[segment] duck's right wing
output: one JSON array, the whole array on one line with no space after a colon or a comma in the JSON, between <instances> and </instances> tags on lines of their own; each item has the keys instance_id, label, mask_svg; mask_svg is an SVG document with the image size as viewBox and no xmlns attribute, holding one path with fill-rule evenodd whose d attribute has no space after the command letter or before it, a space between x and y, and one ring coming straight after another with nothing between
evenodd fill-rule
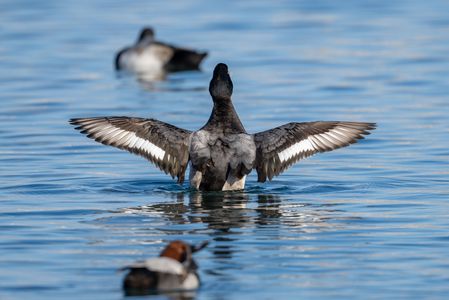
<instances>
[{"instance_id":1,"label":"duck's right wing","mask_svg":"<svg viewBox=\"0 0 449 300\"><path fill-rule=\"evenodd\" d=\"M110 145L142 156L149 160L166 173L168 173L173 177L178 176L178 183L182 183L184 179L184 175L189 159L189 151L190 137L192 132L154 119L135 118L125 117L96 117L92 118L77 118L69 120L71 124L77 126L75 129L79 130L84 134L98 142L106 145Z\"/></svg>"},{"instance_id":2,"label":"duck's right wing","mask_svg":"<svg viewBox=\"0 0 449 300\"><path fill-rule=\"evenodd\" d=\"M262 132L254 134L254 140L257 148L255 165L258 175L258 182L265 182L267 178L270 180L281 173L293 164L300 160L317 153L324 152L347 146L363 138L363 135L369 134L368 130L375 129L376 123L352 122L325 122L319 121L317 122L290 123Z\"/></svg>"}]
</instances>

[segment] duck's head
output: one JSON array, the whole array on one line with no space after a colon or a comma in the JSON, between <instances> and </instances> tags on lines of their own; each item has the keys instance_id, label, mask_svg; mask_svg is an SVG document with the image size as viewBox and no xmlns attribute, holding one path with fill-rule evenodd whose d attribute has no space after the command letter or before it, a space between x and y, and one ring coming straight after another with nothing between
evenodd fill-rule
<instances>
[{"instance_id":1,"label":"duck's head","mask_svg":"<svg viewBox=\"0 0 449 300\"><path fill-rule=\"evenodd\" d=\"M147 41L152 41L154 38L155 34L153 29L149 27L146 27L141 30L138 40L138 42Z\"/></svg>"},{"instance_id":2,"label":"duck's head","mask_svg":"<svg viewBox=\"0 0 449 300\"><path fill-rule=\"evenodd\" d=\"M223 63L218 63L213 72L213 76L210 82L209 91L211 95L214 100L219 99L228 100L231 98L233 90L233 84L229 74L227 65Z\"/></svg>"},{"instance_id":3,"label":"duck's head","mask_svg":"<svg viewBox=\"0 0 449 300\"><path fill-rule=\"evenodd\" d=\"M196 269L197 267L195 262L193 261L192 254L202 249L208 245L208 242L204 242L198 245L193 246L189 244L182 241L176 240L178 241L173 241L168 244L160 254L161 257L168 257L177 261L185 265L186 268L191 269Z\"/></svg>"}]
</instances>

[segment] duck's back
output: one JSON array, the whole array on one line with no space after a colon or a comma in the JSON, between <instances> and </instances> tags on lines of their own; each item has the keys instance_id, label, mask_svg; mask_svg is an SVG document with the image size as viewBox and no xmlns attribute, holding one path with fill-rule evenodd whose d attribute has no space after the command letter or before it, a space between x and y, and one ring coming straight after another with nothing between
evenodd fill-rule
<instances>
[{"instance_id":1,"label":"duck's back","mask_svg":"<svg viewBox=\"0 0 449 300\"><path fill-rule=\"evenodd\" d=\"M188 49L179 48L173 47L174 50L173 55L170 60L165 66L168 72L172 72L186 70L198 70L201 63L203 59L207 56L207 52L198 52Z\"/></svg>"},{"instance_id":2,"label":"duck's back","mask_svg":"<svg viewBox=\"0 0 449 300\"><path fill-rule=\"evenodd\" d=\"M241 189L244 187L245 177L251 170L255 157L255 145L252 137L245 133L226 134L213 132L205 130L200 130L192 135L190 154L191 164L190 173L191 185L202 190L224 190Z\"/></svg>"}]
</instances>

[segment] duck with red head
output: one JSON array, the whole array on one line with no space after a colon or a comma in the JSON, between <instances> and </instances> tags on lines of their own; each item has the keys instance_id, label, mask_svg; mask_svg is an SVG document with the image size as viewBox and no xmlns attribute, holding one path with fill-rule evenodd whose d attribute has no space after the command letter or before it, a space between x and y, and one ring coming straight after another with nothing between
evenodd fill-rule
<instances>
[{"instance_id":1,"label":"duck with red head","mask_svg":"<svg viewBox=\"0 0 449 300\"><path fill-rule=\"evenodd\" d=\"M164 248L159 257L137 262L129 266L124 267L122 270L128 270L123 283L123 287L127 295L142 295L161 292L186 291L194 290L198 288L200 284L199 277L197 273L198 266L191 255L207 246L208 242L204 242L195 246L189 244L182 241L172 241Z\"/></svg>"}]
</instances>

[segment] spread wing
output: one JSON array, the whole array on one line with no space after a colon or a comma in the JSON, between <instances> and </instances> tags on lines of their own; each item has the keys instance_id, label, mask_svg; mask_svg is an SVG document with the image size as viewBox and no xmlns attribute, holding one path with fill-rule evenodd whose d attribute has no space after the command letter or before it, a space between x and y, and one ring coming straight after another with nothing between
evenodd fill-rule
<instances>
[{"instance_id":1,"label":"spread wing","mask_svg":"<svg viewBox=\"0 0 449 300\"><path fill-rule=\"evenodd\" d=\"M258 182L265 182L267 178L270 180L281 173L293 164L300 160L319 152L324 152L347 146L355 142L359 139L363 139L363 135L369 134L368 130L372 130L376 128L376 123L352 122L320 122L290 123L262 132L254 134L254 138L257 149L255 167L258 172Z\"/></svg>"},{"instance_id":2,"label":"spread wing","mask_svg":"<svg viewBox=\"0 0 449 300\"><path fill-rule=\"evenodd\" d=\"M79 130L88 137L103 144L113 146L142 156L153 163L163 171L170 174L173 178L177 175L179 184L183 182L185 172L189 158L188 152L191 132L157 120L151 119L123 117L95 117L93 118L78 118L69 120L71 124L77 126L75 129Z\"/></svg>"}]
</instances>

